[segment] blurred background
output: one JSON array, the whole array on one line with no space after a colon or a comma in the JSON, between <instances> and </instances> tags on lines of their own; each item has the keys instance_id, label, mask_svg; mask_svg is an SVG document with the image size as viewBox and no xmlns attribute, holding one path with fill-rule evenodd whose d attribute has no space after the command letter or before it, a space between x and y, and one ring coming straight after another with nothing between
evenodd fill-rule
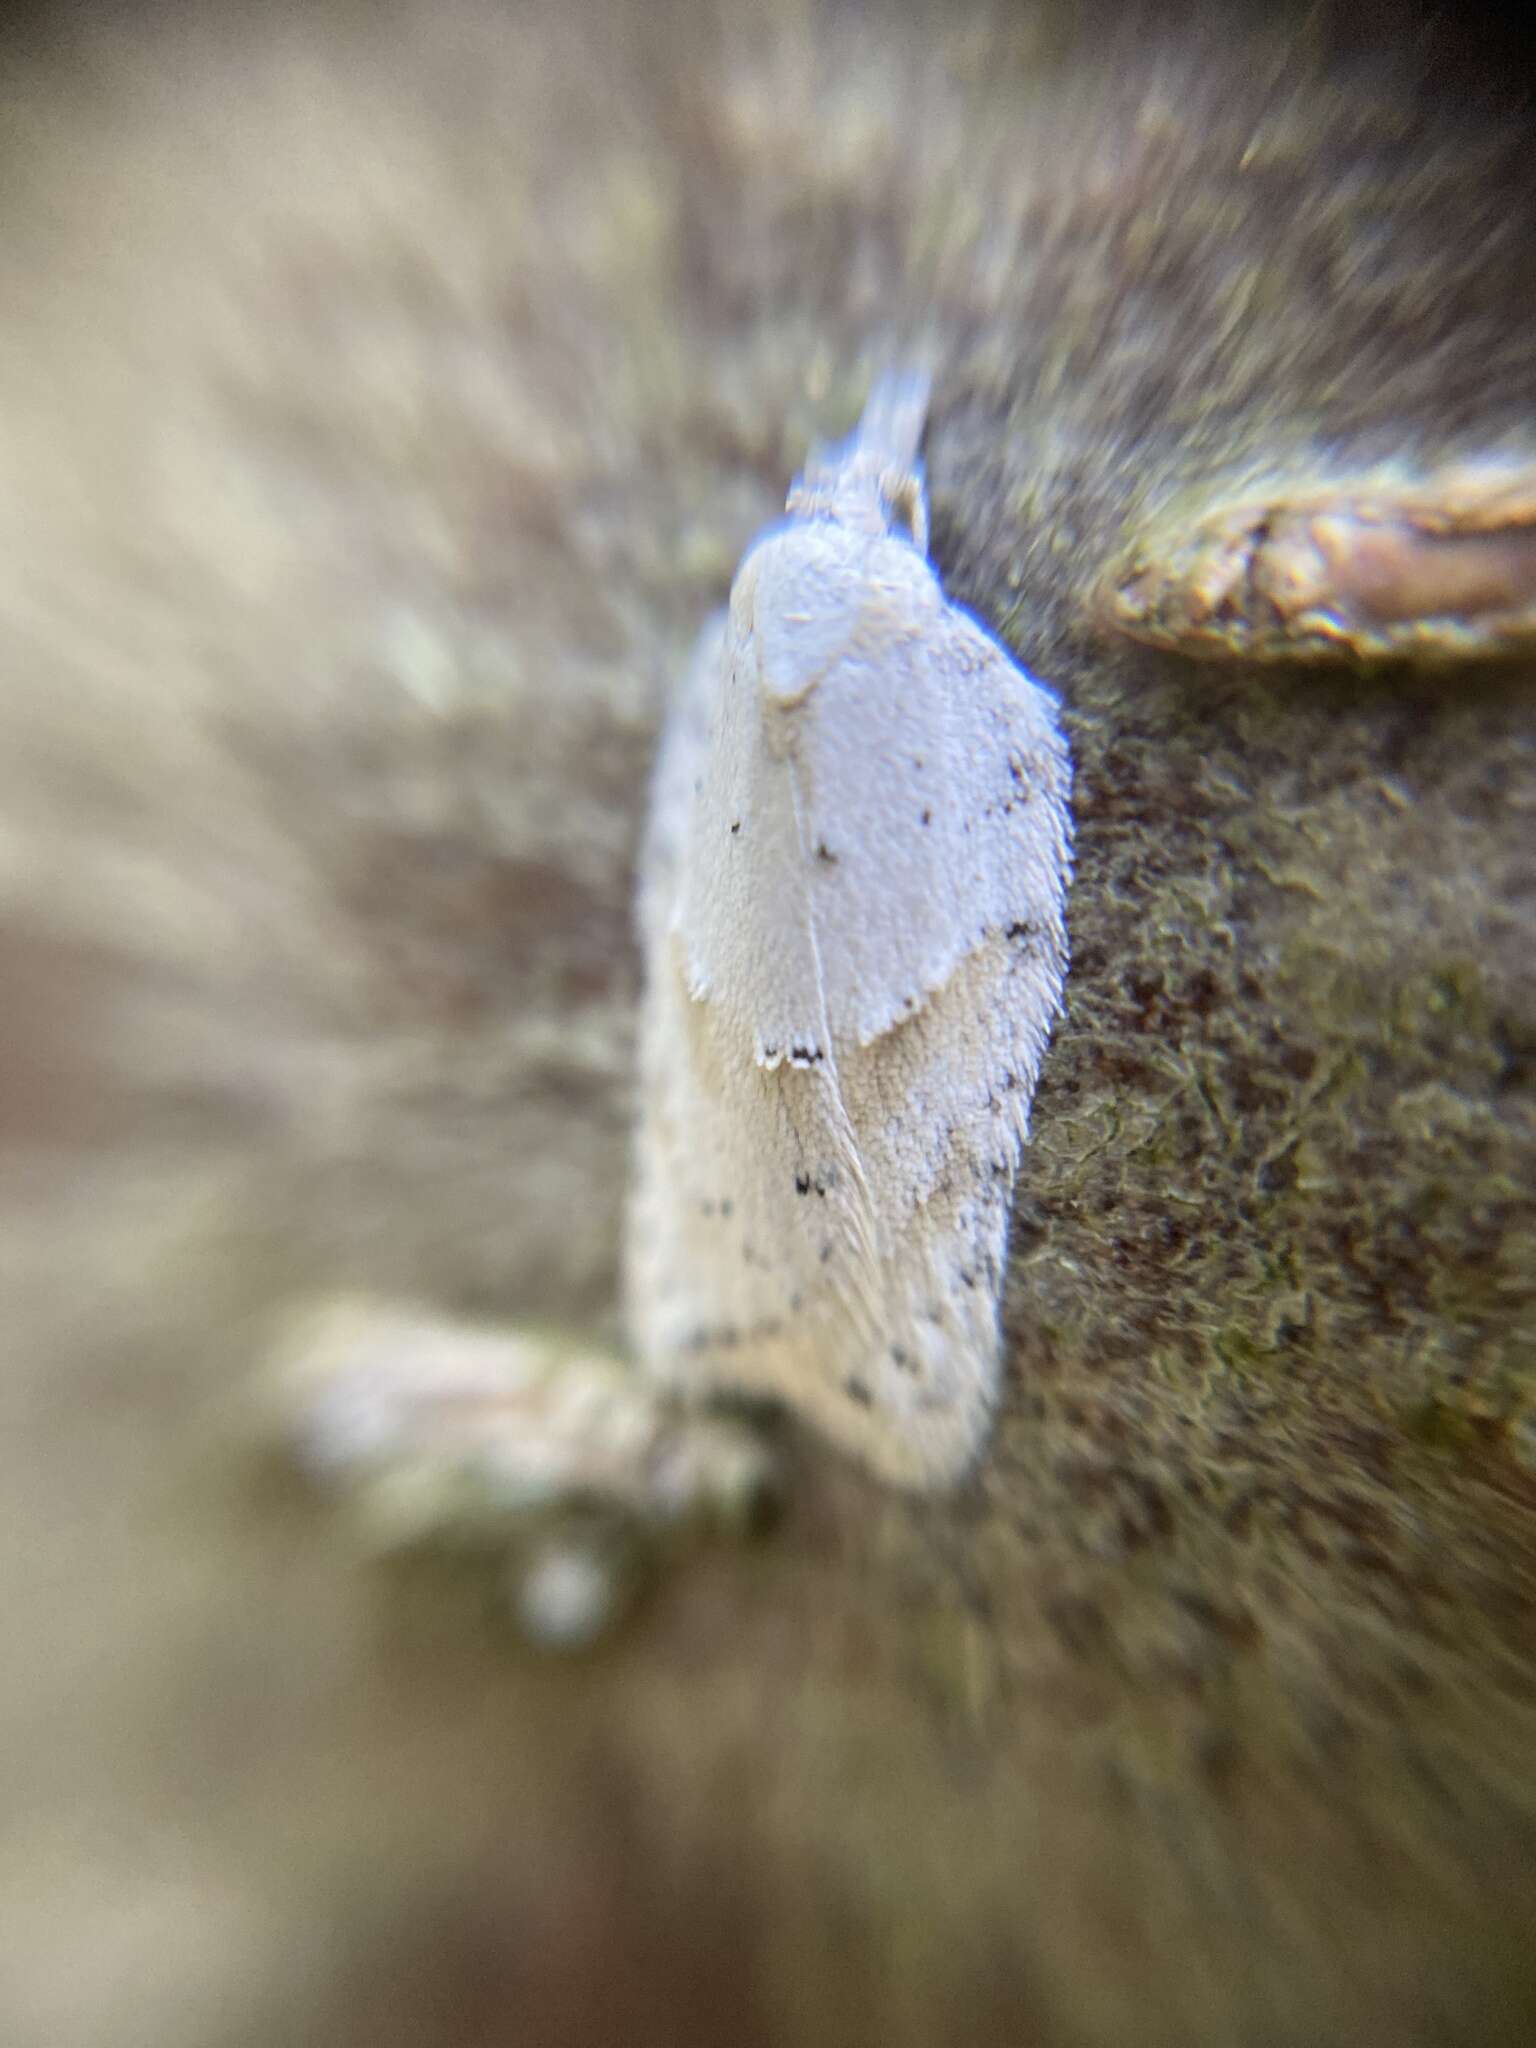
<instances>
[{"instance_id":1,"label":"blurred background","mask_svg":"<svg viewBox=\"0 0 1536 2048\"><path fill-rule=\"evenodd\" d=\"M1519 660L1363 673L1184 659L1106 634L1092 599L1109 563L1167 508L1333 475L1533 461L1531 52L1493 8L894 4L321 4L28 10L0 41L0 1602L0 2034L17 2048L326 2043L1498 2043L1536 2031L1536 866L1536 673ZM632 1088L632 865L659 711L697 630L813 439L847 429L878 367L930 361L933 554L947 582L1063 697L1077 762L1079 853L1069 1014L1047 1061L1014 1232L1008 1404L986 1469L955 1501L910 1503L792 1441L787 1517L770 1542L690 1558L613 1642L571 1663L521 1650L462 1573L374 1571L261 1450L252 1389L292 1302L345 1287L610 1336Z\"/></svg>"}]
</instances>

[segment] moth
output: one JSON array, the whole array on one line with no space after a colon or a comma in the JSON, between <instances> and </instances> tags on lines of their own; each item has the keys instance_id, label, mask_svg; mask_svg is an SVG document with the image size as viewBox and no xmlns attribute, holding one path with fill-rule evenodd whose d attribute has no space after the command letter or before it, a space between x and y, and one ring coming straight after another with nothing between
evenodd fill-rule
<instances>
[{"instance_id":1,"label":"moth","mask_svg":"<svg viewBox=\"0 0 1536 2048\"><path fill-rule=\"evenodd\" d=\"M1000 1394L1000 1308L1012 1191L1029 1130L1029 1108L1068 969L1065 904L1072 870L1071 765L1055 698L943 590L927 555L927 500L918 453L928 404L925 379L901 374L879 382L851 439L814 450L788 496L786 521L759 538L739 565L726 614L708 625L664 726L642 859L637 914L645 960L639 1119L624 1281L630 1337L645 1373L689 1398L717 1389L777 1397L889 1482L936 1490L961 1478L984 1441Z\"/></svg>"}]
</instances>

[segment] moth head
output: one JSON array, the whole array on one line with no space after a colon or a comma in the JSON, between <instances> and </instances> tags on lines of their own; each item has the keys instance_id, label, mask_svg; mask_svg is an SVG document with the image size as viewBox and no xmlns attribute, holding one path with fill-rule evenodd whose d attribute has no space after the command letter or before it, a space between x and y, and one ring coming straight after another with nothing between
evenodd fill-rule
<instances>
[{"instance_id":1,"label":"moth head","mask_svg":"<svg viewBox=\"0 0 1536 2048\"><path fill-rule=\"evenodd\" d=\"M910 542L925 556L927 551L927 513L922 469L916 462L892 463L877 450L856 443L814 452L789 494L786 507L793 518L809 521L830 521L850 531L874 537L894 536Z\"/></svg>"},{"instance_id":2,"label":"moth head","mask_svg":"<svg viewBox=\"0 0 1536 2048\"><path fill-rule=\"evenodd\" d=\"M930 387L925 371L894 371L878 378L870 391L863 416L853 434L841 443L815 445L787 500L790 514L806 520L830 520L854 532L906 540L927 555L927 517L923 470L918 455L927 416Z\"/></svg>"}]
</instances>

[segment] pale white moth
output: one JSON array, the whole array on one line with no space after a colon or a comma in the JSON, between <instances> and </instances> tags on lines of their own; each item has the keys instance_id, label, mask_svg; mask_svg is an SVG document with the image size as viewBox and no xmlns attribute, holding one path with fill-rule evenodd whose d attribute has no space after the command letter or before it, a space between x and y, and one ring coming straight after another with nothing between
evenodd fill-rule
<instances>
[{"instance_id":1,"label":"pale white moth","mask_svg":"<svg viewBox=\"0 0 1536 2048\"><path fill-rule=\"evenodd\" d=\"M972 616L947 599L927 558L927 503L918 452L928 405L925 378L894 375L879 382L851 439L814 450L788 497L788 518L751 546L669 712L657 765L637 909L645 960L637 1162L627 1225L626 1288L630 1336L647 1375L689 1397L726 1389L778 1397L886 1480L924 1490L956 1482L984 1444L1000 1392L1000 1308L1011 1199L1042 1055L1061 1000L1068 959L1065 902L1071 871L1070 760L1055 701Z\"/></svg>"}]
</instances>

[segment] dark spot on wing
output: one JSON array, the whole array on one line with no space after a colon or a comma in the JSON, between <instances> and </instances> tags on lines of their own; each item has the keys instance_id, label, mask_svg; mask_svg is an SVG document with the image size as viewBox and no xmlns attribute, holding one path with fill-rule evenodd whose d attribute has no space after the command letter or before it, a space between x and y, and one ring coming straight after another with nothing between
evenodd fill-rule
<instances>
[{"instance_id":1,"label":"dark spot on wing","mask_svg":"<svg viewBox=\"0 0 1536 2048\"><path fill-rule=\"evenodd\" d=\"M682 1341L681 1348L686 1352L697 1352L715 1349L728 1349L736 1347L741 1342L741 1334L737 1325L727 1324L715 1328L701 1324L693 1327Z\"/></svg>"},{"instance_id":2,"label":"dark spot on wing","mask_svg":"<svg viewBox=\"0 0 1536 2048\"><path fill-rule=\"evenodd\" d=\"M858 1405L868 1408L873 1405L873 1397L870 1389L866 1383L857 1377L850 1377L844 1381L844 1390L848 1397Z\"/></svg>"}]
</instances>

